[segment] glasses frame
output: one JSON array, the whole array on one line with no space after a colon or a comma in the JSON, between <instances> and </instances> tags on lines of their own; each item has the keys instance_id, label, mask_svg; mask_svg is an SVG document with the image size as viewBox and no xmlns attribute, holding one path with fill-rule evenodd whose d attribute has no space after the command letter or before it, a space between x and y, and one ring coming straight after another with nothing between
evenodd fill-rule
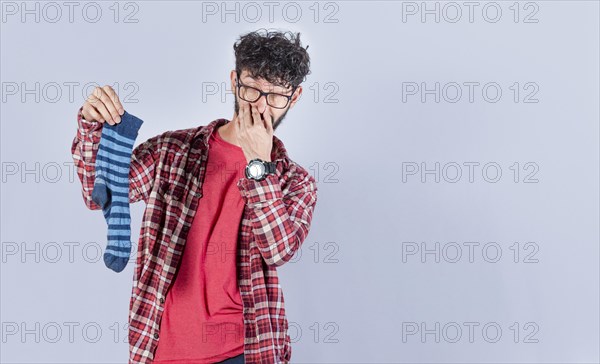
<instances>
[{"instance_id":1,"label":"glasses frame","mask_svg":"<svg viewBox=\"0 0 600 364\"><path fill-rule=\"evenodd\" d=\"M246 85L241 82L239 72L237 72L236 82L238 91L238 95L245 101L250 102L254 102L258 101L261 97L265 96L266 101L268 105L274 108L281 109L285 109L289 105L290 101L294 94L298 86L294 86L292 90L292 95L285 95L280 93L270 92L264 92L257 88L252 86ZM241 96L240 90L242 86L247 87L255 90L261 94L256 100L252 101L247 100ZM281 107L274 106L269 103L268 95L273 94L285 97L287 98L287 102L285 106Z\"/></svg>"}]
</instances>

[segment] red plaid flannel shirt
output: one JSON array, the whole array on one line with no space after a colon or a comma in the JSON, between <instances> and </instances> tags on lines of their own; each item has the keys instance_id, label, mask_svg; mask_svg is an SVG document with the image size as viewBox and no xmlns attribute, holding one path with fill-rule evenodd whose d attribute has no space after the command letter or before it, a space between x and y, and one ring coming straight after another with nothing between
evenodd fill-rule
<instances>
[{"instance_id":1,"label":"red plaid flannel shirt","mask_svg":"<svg viewBox=\"0 0 600 364\"><path fill-rule=\"evenodd\" d=\"M165 297L174 277L199 200L202 196L202 184L206 168L209 137L215 128L228 120L218 118L205 126L166 132L149 139L133 149L129 174L130 189L129 196L130 204L144 199L146 206L142 223L134 272L129 312L129 363L152 363L159 338L159 326L164 307ZM290 260L307 236L317 198L317 188L314 178L304 169L289 158L281 140L273 135L272 161L277 161L277 171L260 182L243 177L236 183L246 203L238 234L238 283L243 304L244 332L244 354L246 363L287 363L291 357L291 346L282 290L280 286L276 268ZM77 118L78 128L71 150L82 187L83 198L88 209L96 210L101 208L91 200L95 177L94 167L103 123L83 121L80 107Z\"/></svg>"}]
</instances>

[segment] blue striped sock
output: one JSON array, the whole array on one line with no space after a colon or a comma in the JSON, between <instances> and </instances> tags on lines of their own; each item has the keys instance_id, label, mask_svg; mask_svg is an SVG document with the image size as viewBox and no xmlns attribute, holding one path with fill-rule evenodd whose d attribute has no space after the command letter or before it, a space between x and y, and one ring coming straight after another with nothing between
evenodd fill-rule
<instances>
[{"instance_id":1,"label":"blue striped sock","mask_svg":"<svg viewBox=\"0 0 600 364\"><path fill-rule=\"evenodd\" d=\"M116 272L122 271L128 263L131 251L131 240L129 197L129 170L133 145L143 121L125 111L121 118L121 122L115 125L111 125L105 122L103 127L95 164L95 182L92 194L92 200L102 207L103 213L108 225L107 246L103 257L106 266Z\"/></svg>"}]
</instances>

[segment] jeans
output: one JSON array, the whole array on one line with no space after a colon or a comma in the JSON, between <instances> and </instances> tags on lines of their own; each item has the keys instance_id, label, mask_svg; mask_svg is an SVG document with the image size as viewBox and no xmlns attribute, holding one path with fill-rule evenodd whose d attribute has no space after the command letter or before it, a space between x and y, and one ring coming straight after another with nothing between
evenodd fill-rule
<instances>
[{"instance_id":1,"label":"jeans","mask_svg":"<svg viewBox=\"0 0 600 364\"><path fill-rule=\"evenodd\" d=\"M245 364L244 354L243 353L237 356L233 357L232 357L220 362L216 363L217 364L222 364L220 363L227 364Z\"/></svg>"}]
</instances>

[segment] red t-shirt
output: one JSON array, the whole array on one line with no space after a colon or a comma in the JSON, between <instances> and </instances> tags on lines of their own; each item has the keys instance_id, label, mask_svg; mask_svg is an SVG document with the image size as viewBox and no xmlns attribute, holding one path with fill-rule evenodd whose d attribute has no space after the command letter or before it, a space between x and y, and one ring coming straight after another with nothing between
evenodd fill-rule
<instances>
[{"instance_id":1,"label":"red t-shirt","mask_svg":"<svg viewBox=\"0 0 600 364\"><path fill-rule=\"evenodd\" d=\"M209 150L206 173L202 188L203 195L200 199L197 211L189 231L181 262L173 282L167 294L160 326L159 343L156 349L154 363L169 364L199 364L214 363L244 353L244 333L243 308L237 281L237 269L236 259L238 231L242 216L244 203L236 184L244 175L244 171L247 161L241 148L222 139L216 129L209 140Z\"/></svg>"}]
</instances>

